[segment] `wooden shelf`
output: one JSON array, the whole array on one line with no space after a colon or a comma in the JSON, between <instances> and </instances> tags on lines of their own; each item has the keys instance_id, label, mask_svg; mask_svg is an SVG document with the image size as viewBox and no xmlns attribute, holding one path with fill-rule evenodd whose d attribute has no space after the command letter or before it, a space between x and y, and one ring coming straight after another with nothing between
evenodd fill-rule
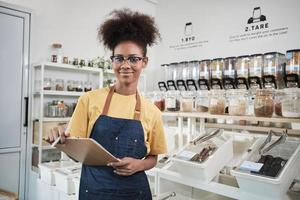
<instances>
[{"instance_id":1,"label":"wooden shelf","mask_svg":"<svg viewBox=\"0 0 300 200\"><path fill-rule=\"evenodd\" d=\"M214 119L226 119L237 120L256 121L268 122L289 123L300 123L300 118L290 118L276 117L268 118L264 117L246 116L240 116L220 115L214 115L207 113L187 112L164 112L163 111L162 116L181 117L201 118Z\"/></svg>"},{"instance_id":2,"label":"wooden shelf","mask_svg":"<svg viewBox=\"0 0 300 200\"><path fill-rule=\"evenodd\" d=\"M101 68L85 67L76 66L67 64L62 64L49 62L45 62L43 63L32 65L35 67L41 67L42 65L46 68L52 68L65 70L71 70L75 71L84 72L98 73L102 72L102 70Z\"/></svg>"}]
</instances>

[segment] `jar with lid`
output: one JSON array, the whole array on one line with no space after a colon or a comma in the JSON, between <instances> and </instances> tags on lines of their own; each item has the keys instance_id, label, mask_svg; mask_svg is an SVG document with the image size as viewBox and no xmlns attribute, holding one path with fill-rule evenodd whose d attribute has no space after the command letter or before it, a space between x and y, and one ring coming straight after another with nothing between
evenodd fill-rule
<instances>
[{"instance_id":1,"label":"jar with lid","mask_svg":"<svg viewBox=\"0 0 300 200\"><path fill-rule=\"evenodd\" d=\"M169 91L167 91L165 101L166 110L169 111L179 111L180 109L180 93L179 91L171 90Z\"/></svg>"},{"instance_id":2,"label":"jar with lid","mask_svg":"<svg viewBox=\"0 0 300 200\"><path fill-rule=\"evenodd\" d=\"M182 91L181 93L181 97L180 101L181 105L180 108L181 106L181 111L184 112L192 112L194 111L194 107L195 93L194 91Z\"/></svg>"},{"instance_id":3,"label":"jar with lid","mask_svg":"<svg viewBox=\"0 0 300 200\"><path fill-rule=\"evenodd\" d=\"M82 81L76 81L75 84L75 91L78 92L83 92L83 85Z\"/></svg>"},{"instance_id":4,"label":"jar with lid","mask_svg":"<svg viewBox=\"0 0 300 200\"><path fill-rule=\"evenodd\" d=\"M91 81L87 81L85 82L84 83L84 92L87 92L92 90L92 82Z\"/></svg>"},{"instance_id":5,"label":"jar with lid","mask_svg":"<svg viewBox=\"0 0 300 200\"><path fill-rule=\"evenodd\" d=\"M243 89L237 89L233 90L227 90L226 93L227 98L228 102L228 109L229 115L232 115L243 116L247 114L248 100L247 94L247 90Z\"/></svg>"},{"instance_id":6,"label":"jar with lid","mask_svg":"<svg viewBox=\"0 0 300 200\"><path fill-rule=\"evenodd\" d=\"M57 104L57 117L66 117L68 112L68 108L66 104L65 105L64 101L58 101Z\"/></svg>"},{"instance_id":7,"label":"jar with lid","mask_svg":"<svg viewBox=\"0 0 300 200\"><path fill-rule=\"evenodd\" d=\"M43 89L46 90L51 90L52 88L53 83L51 78L44 78Z\"/></svg>"},{"instance_id":8,"label":"jar with lid","mask_svg":"<svg viewBox=\"0 0 300 200\"><path fill-rule=\"evenodd\" d=\"M282 117L282 101L286 99L286 96L284 90L276 90L274 96L274 112L276 116L278 116Z\"/></svg>"},{"instance_id":9,"label":"jar with lid","mask_svg":"<svg viewBox=\"0 0 300 200\"><path fill-rule=\"evenodd\" d=\"M214 89L222 89L222 75L224 63L222 58L216 58L215 60L214 58L210 64L211 76L211 88Z\"/></svg>"},{"instance_id":10,"label":"jar with lid","mask_svg":"<svg viewBox=\"0 0 300 200\"><path fill-rule=\"evenodd\" d=\"M276 52L270 52L265 54L264 55L263 79L263 87L268 89L272 88L273 89L280 89L284 88L284 79L283 81L284 68L285 58L284 54L283 54Z\"/></svg>"},{"instance_id":11,"label":"jar with lid","mask_svg":"<svg viewBox=\"0 0 300 200\"><path fill-rule=\"evenodd\" d=\"M286 88L285 90L284 88L285 95L286 95L284 100L282 100L282 115L283 117L300 118L300 88Z\"/></svg>"},{"instance_id":12,"label":"jar with lid","mask_svg":"<svg viewBox=\"0 0 300 200\"><path fill-rule=\"evenodd\" d=\"M45 111L46 111L45 114L46 117L57 117L58 113L58 109L57 107L58 101L56 100L51 101L53 102L49 102L46 104Z\"/></svg>"},{"instance_id":13,"label":"jar with lid","mask_svg":"<svg viewBox=\"0 0 300 200\"><path fill-rule=\"evenodd\" d=\"M208 90L210 87L209 81L210 79L210 62L212 61L208 60L201 60L199 66L199 83L198 81L200 89L201 90Z\"/></svg>"},{"instance_id":14,"label":"jar with lid","mask_svg":"<svg viewBox=\"0 0 300 200\"><path fill-rule=\"evenodd\" d=\"M245 55L237 57L236 64L236 80L237 88L242 89L248 89L248 79L249 61L249 57L248 55Z\"/></svg>"},{"instance_id":15,"label":"jar with lid","mask_svg":"<svg viewBox=\"0 0 300 200\"><path fill-rule=\"evenodd\" d=\"M64 91L64 80L62 79L56 79L55 84L55 89L58 91Z\"/></svg>"},{"instance_id":16,"label":"jar with lid","mask_svg":"<svg viewBox=\"0 0 300 200\"><path fill-rule=\"evenodd\" d=\"M256 90L256 95L254 103L254 112L256 117L272 117L274 109L273 92L274 91L266 89Z\"/></svg>"},{"instance_id":17,"label":"jar with lid","mask_svg":"<svg viewBox=\"0 0 300 200\"><path fill-rule=\"evenodd\" d=\"M234 89L235 87L235 57L228 57L224 59L224 63L223 78L223 85L225 89Z\"/></svg>"},{"instance_id":18,"label":"jar with lid","mask_svg":"<svg viewBox=\"0 0 300 200\"><path fill-rule=\"evenodd\" d=\"M74 82L76 82L72 80L68 80L67 83L67 91L75 91L75 85Z\"/></svg>"},{"instance_id":19,"label":"jar with lid","mask_svg":"<svg viewBox=\"0 0 300 200\"><path fill-rule=\"evenodd\" d=\"M152 98L154 103L158 108L160 111L164 111L165 109L165 100L164 93L159 91L154 91L153 94Z\"/></svg>"},{"instance_id":20,"label":"jar with lid","mask_svg":"<svg viewBox=\"0 0 300 200\"><path fill-rule=\"evenodd\" d=\"M209 95L209 113L212 114L221 114L219 115L225 114L225 108L226 104L225 91L223 90L210 90Z\"/></svg>"},{"instance_id":21,"label":"jar with lid","mask_svg":"<svg viewBox=\"0 0 300 200\"><path fill-rule=\"evenodd\" d=\"M52 43L51 50L52 48L51 58L51 62L58 63L62 63L63 59L62 45L58 43L54 43L53 45Z\"/></svg>"},{"instance_id":22,"label":"jar with lid","mask_svg":"<svg viewBox=\"0 0 300 200\"><path fill-rule=\"evenodd\" d=\"M195 107L197 112L208 112L209 102L209 96L208 98L209 91L207 90L199 90L198 92L197 90L195 102Z\"/></svg>"},{"instance_id":23,"label":"jar with lid","mask_svg":"<svg viewBox=\"0 0 300 200\"><path fill-rule=\"evenodd\" d=\"M286 53L287 64L286 67L286 76L285 78L286 86L290 88L293 87L299 87L300 75L300 49L294 49L292 50L288 50Z\"/></svg>"},{"instance_id":24,"label":"jar with lid","mask_svg":"<svg viewBox=\"0 0 300 200\"><path fill-rule=\"evenodd\" d=\"M255 89L261 89L262 87L262 78L263 60L263 55L261 54L254 54L250 56L249 63L249 83L249 87Z\"/></svg>"}]
</instances>

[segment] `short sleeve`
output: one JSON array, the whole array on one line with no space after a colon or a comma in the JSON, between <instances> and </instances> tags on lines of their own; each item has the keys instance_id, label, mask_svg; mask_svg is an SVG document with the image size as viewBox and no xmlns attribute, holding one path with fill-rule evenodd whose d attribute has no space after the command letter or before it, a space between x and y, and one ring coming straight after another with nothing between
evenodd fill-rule
<instances>
[{"instance_id":1,"label":"short sleeve","mask_svg":"<svg viewBox=\"0 0 300 200\"><path fill-rule=\"evenodd\" d=\"M150 131L149 138L149 142L150 150L149 155L154 155L163 154L167 153L167 149L166 140L164 132L163 123L162 117L160 112L159 111L155 118L153 127L152 128Z\"/></svg>"},{"instance_id":2,"label":"short sleeve","mask_svg":"<svg viewBox=\"0 0 300 200\"><path fill-rule=\"evenodd\" d=\"M68 125L67 132L70 133L70 136L85 138L87 137L88 127L88 97L85 95L84 95L79 98L79 99L70 121Z\"/></svg>"}]
</instances>

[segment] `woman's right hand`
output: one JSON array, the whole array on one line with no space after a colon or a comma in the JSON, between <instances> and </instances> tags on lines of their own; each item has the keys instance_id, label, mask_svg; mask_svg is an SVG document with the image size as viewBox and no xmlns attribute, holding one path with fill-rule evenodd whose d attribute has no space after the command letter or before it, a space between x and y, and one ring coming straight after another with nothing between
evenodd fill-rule
<instances>
[{"instance_id":1,"label":"woman's right hand","mask_svg":"<svg viewBox=\"0 0 300 200\"><path fill-rule=\"evenodd\" d=\"M67 132L66 131L66 124L62 125L59 125L51 129L47 134L45 138L45 140L51 143L55 141L59 136L61 137L60 142L60 143L64 143L65 142L65 138L70 136L71 135Z\"/></svg>"}]
</instances>

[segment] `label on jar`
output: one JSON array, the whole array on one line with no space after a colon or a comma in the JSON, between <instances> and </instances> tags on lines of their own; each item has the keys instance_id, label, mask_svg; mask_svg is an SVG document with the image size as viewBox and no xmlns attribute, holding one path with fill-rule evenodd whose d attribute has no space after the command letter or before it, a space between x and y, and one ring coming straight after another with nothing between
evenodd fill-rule
<instances>
[{"instance_id":1,"label":"label on jar","mask_svg":"<svg viewBox=\"0 0 300 200\"><path fill-rule=\"evenodd\" d=\"M212 78L217 78L221 77L221 71L212 71Z\"/></svg>"},{"instance_id":2,"label":"label on jar","mask_svg":"<svg viewBox=\"0 0 300 200\"><path fill-rule=\"evenodd\" d=\"M243 76L247 76L247 71L243 68L238 70L237 71L237 76L240 76L238 77Z\"/></svg>"},{"instance_id":3,"label":"label on jar","mask_svg":"<svg viewBox=\"0 0 300 200\"><path fill-rule=\"evenodd\" d=\"M201 72L200 70L200 77L208 77L208 71L203 71Z\"/></svg>"},{"instance_id":4,"label":"label on jar","mask_svg":"<svg viewBox=\"0 0 300 200\"><path fill-rule=\"evenodd\" d=\"M261 77L262 69L260 66L256 66L254 67L250 67L249 70L250 76L256 76Z\"/></svg>"},{"instance_id":5,"label":"label on jar","mask_svg":"<svg viewBox=\"0 0 300 200\"><path fill-rule=\"evenodd\" d=\"M298 74L299 72L299 65L290 65L286 67L286 72L290 74L293 73Z\"/></svg>"},{"instance_id":6,"label":"label on jar","mask_svg":"<svg viewBox=\"0 0 300 200\"><path fill-rule=\"evenodd\" d=\"M234 76L234 70L225 70L224 73L224 75L229 76Z\"/></svg>"},{"instance_id":7,"label":"label on jar","mask_svg":"<svg viewBox=\"0 0 300 200\"><path fill-rule=\"evenodd\" d=\"M166 107L168 108L172 108L170 109L175 108L176 108L176 99L174 98L169 98L171 97L167 98L166 99Z\"/></svg>"}]
</instances>

